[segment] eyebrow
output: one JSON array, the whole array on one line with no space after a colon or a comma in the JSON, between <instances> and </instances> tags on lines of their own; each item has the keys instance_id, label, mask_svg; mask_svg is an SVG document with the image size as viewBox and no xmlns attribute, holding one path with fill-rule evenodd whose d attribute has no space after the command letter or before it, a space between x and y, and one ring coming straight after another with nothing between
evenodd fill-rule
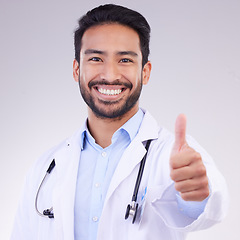
<instances>
[{"instance_id":1,"label":"eyebrow","mask_svg":"<svg viewBox=\"0 0 240 240\"><path fill-rule=\"evenodd\" d=\"M87 51L86 49L84 53L85 55L90 54L99 54L104 55L107 53L105 52L100 50L92 49L87 49Z\"/></svg>"},{"instance_id":2,"label":"eyebrow","mask_svg":"<svg viewBox=\"0 0 240 240\"><path fill-rule=\"evenodd\" d=\"M85 55L92 54L96 54L105 55L107 54L106 51L103 51L95 49L87 49L87 51L86 49L84 53ZM135 57L139 55L135 52L133 51L120 51L115 54L117 55L121 55L119 56L128 55Z\"/></svg>"},{"instance_id":3,"label":"eyebrow","mask_svg":"<svg viewBox=\"0 0 240 240\"><path fill-rule=\"evenodd\" d=\"M138 54L136 52L132 51L121 51L116 53L118 54L116 55L125 55L138 56Z\"/></svg>"}]
</instances>

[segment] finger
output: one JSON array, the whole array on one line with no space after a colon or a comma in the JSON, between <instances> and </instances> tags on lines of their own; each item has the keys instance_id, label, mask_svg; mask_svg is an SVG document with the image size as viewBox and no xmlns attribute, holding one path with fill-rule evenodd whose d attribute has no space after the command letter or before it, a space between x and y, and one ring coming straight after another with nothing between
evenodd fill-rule
<instances>
[{"instance_id":1,"label":"finger","mask_svg":"<svg viewBox=\"0 0 240 240\"><path fill-rule=\"evenodd\" d=\"M183 200L188 201L202 201L206 199L209 195L210 193L209 188L201 188L203 189L194 190L196 191L191 191L183 193L180 193L181 196Z\"/></svg>"},{"instance_id":2,"label":"finger","mask_svg":"<svg viewBox=\"0 0 240 240\"><path fill-rule=\"evenodd\" d=\"M175 137L174 150L178 152L178 150L179 152L186 143L186 116L184 114L180 114L177 118L176 120L175 127Z\"/></svg>"},{"instance_id":3,"label":"finger","mask_svg":"<svg viewBox=\"0 0 240 240\"><path fill-rule=\"evenodd\" d=\"M187 179L189 179L202 176L206 176L206 168L202 162L201 156L198 152L191 153L187 155L184 151L180 153L171 157L170 162L171 170L170 175L171 173L171 178L175 181L181 181Z\"/></svg>"},{"instance_id":4,"label":"finger","mask_svg":"<svg viewBox=\"0 0 240 240\"><path fill-rule=\"evenodd\" d=\"M175 182L175 189L179 192L183 193L193 191L197 191L195 190L201 189L208 188L208 178L206 177L197 177L197 178L185 180L183 181Z\"/></svg>"},{"instance_id":5,"label":"finger","mask_svg":"<svg viewBox=\"0 0 240 240\"><path fill-rule=\"evenodd\" d=\"M186 167L177 168L179 169L174 169L170 172L170 176L173 181L176 182L183 181L189 179L193 177L193 174L191 168L188 166L184 166Z\"/></svg>"}]
</instances>

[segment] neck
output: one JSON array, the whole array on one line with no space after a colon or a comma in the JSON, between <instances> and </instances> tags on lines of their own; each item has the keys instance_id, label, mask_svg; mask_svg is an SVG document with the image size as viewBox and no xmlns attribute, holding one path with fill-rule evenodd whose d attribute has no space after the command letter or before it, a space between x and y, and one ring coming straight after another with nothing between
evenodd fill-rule
<instances>
[{"instance_id":1,"label":"neck","mask_svg":"<svg viewBox=\"0 0 240 240\"><path fill-rule=\"evenodd\" d=\"M123 125L133 116L137 113L138 109L134 111L130 111L120 118L114 119L105 118L101 118L97 117L89 108L88 115L88 127L91 134L95 140L95 142L103 148L105 148L111 144L111 140L114 133Z\"/></svg>"}]
</instances>

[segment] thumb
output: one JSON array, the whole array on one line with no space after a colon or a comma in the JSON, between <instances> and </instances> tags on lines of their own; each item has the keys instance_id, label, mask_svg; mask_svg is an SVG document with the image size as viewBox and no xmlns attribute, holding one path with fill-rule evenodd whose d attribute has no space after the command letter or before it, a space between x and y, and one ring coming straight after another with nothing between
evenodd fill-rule
<instances>
[{"instance_id":1,"label":"thumb","mask_svg":"<svg viewBox=\"0 0 240 240\"><path fill-rule=\"evenodd\" d=\"M186 145L186 124L187 120L185 115L184 114L180 114L177 118L175 124L175 139L174 148L173 148L175 152L179 152L184 145Z\"/></svg>"}]
</instances>

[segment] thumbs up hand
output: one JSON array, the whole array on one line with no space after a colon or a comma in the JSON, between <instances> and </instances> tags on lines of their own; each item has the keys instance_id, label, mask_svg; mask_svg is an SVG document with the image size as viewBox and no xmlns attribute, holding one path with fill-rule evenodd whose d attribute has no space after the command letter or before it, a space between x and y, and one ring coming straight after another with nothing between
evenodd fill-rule
<instances>
[{"instance_id":1,"label":"thumbs up hand","mask_svg":"<svg viewBox=\"0 0 240 240\"><path fill-rule=\"evenodd\" d=\"M172 179L175 183L175 188L180 194L182 198L186 201L201 201L208 197L209 193L208 178L207 179L206 169L202 161L201 155L193 149L189 147L186 141L186 119L185 115L181 114L176 118L175 131L175 142L171 153L170 162L170 175Z\"/></svg>"}]
</instances>

